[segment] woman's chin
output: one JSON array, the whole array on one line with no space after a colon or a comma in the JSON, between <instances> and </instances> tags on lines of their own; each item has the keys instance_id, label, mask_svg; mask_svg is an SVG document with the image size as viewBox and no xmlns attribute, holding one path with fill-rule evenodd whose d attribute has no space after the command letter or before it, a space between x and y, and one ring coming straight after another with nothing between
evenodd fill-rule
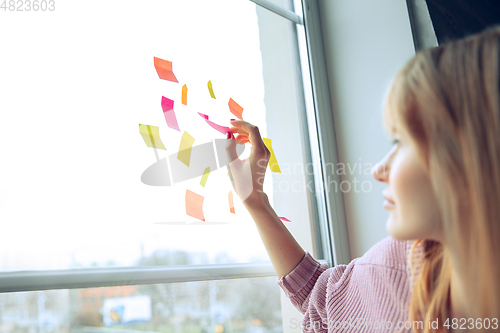
<instances>
[{"instance_id":1,"label":"woman's chin","mask_svg":"<svg viewBox=\"0 0 500 333\"><path fill-rule=\"evenodd\" d=\"M391 216L390 215L386 223L386 229L390 236L395 239L402 240L407 240L412 239L410 234L409 236L408 234L408 230L407 229L397 225Z\"/></svg>"}]
</instances>

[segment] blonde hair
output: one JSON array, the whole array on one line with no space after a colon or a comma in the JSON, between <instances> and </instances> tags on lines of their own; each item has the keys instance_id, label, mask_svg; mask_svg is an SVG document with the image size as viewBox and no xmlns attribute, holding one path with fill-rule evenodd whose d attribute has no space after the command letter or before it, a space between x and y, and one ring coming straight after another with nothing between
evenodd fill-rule
<instances>
[{"instance_id":1,"label":"blonde hair","mask_svg":"<svg viewBox=\"0 0 500 333\"><path fill-rule=\"evenodd\" d=\"M451 326L450 289L452 269L463 278L465 296L468 301L464 315L467 321L465 326L472 332L485 330L484 326L480 330L477 320L500 318L500 178L500 107L499 100L500 24L473 35L433 48L421 50L405 64L395 77L388 93L383 113L384 125L391 135L396 131L404 131L415 142L419 156L425 164L440 210L445 247L442 243L434 240L416 240L410 253L413 290L409 310L409 321L424 321L424 329L415 332L431 332L429 321L439 320L439 332L448 332L443 324L448 317ZM417 261L414 256L418 244L423 248L421 259ZM469 318L474 320L471 329Z\"/></svg>"}]
</instances>

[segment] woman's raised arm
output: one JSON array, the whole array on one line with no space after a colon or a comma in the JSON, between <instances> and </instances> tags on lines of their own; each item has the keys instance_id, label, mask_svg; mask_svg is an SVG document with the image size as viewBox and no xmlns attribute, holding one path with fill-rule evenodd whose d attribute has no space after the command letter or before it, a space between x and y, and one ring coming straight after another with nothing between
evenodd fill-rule
<instances>
[{"instance_id":1,"label":"woman's raised arm","mask_svg":"<svg viewBox=\"0 0 500 333\"><path fill-rule=\"evenodd\" d=\"M258 127L242 120L233 120L231 132L239 134L236 140L233 134L227 144L226 149L229 160L228 168L231 176L232 185L256 224L258 230L276 273L279 278L289 274L304 257L305 252L290 233L271 206L267 196L263 191L264 178L270 154L261 137ZM236 154L237 140L244 144L248 142L252 145L250 157L241 161Z\"/></svg>"}]
</instances>

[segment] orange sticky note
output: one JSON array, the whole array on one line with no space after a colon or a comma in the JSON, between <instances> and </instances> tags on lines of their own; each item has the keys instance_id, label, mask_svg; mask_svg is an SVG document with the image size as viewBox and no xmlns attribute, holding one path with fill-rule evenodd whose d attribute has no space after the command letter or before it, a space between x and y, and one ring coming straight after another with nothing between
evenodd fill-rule
<instances>
[{"instance_id":1,"label":"orange sticky note","mask_svg":"<svg viewBox=\"0 0 500 333\"><path fill-rule=\"evenodd\" d=\"M242 119L242 113L244 109L231 98L230 97L228 104L230 110L237 118Z\"/></svg>"},{"instance_id":2,"label":"orange sticky note","mask_svg":"<svg viewBox=\"0 0 500 333\"><path fill-rule=\"evenodd\" d=\"M187 105L187 85L185 85L187 84L183 85L182 90L182 104Z\"/></svg>"},{"instance_id":3,"label":"orange sticky note","mask_svg":"<svg viewBox=\"0 0 500 333\"><path fill-rule=\"evenodd\" d=\"M193 192L189 190L186 190L185 200L186 206L186 214L190 216L194 217L203 221L205 221L203 212L202 208L204 199L204 197Z\"/></svg>"},{"instance_id":4,"label":"orange sticky note","mask_svg":"<svg viewBox=\"0 0 500 333\"><path fill-rule=\"evenodd\" d=\"M154 58L154 66L160 78L166 80L174 82L178 82L172 70L172 62L155 57Z\"/></svg>"},{"instance_id":5,"label":"orange sticky note","mask_svg":"<svg viewBox=\"0 0 500 333\"><path fill-rule=\"evenodd\" d=\"M229 204L230 210L231 213L235 214L234 204L233 199L233 195L231 190L228 195Z\"/></svg>"}]
</instances>

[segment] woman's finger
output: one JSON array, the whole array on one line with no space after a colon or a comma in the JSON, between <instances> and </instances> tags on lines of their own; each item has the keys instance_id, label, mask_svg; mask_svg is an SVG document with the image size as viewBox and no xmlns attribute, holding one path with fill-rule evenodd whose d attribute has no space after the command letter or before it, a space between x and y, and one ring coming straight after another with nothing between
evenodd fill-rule
<instances>
[{"instance_id":1,"label":"woman's finger","mask_svg":"<svg viewBox=\"0 0 500 333\"><path fill-rule=\"evenodd\" d=\"M238 159L239 160L236 150L236 145L237 143L235 139L234 141L234 137L232 134L228 140L227 139L226 146L226 153L229 160L231 162Z\"/></svg>"},{"instance_id":2,"label":"woman's finger","mask_svg":"<svg viewBox=\"0 0 500 333\"><path fill-rule=\"evenodd\" d=\"M247 135L239 134L236 136L235 137L235 138L237 141L238 139L237 144L242 144L249 143L249 140Z\"/></svg>"},{"instance_id":3,"label":"woman's finger","mask_svg":"<svg viewBox=\"0 0 500 333\"><path fill-rule=\"evenodd\" d=\"M231 133L237 133L241 134L248 135L248 132L242 128L236 127L230 127L229 130Z\"/></svg>"},{"instance_id":4,"label":"woman's finger","mask_svg":"<svg viewBox=\"0 0 500 333\"><path fill-rule=\"evenodd\" d=\"M252 150L256 149L255 150L258 154L262 154L266 155L266 149L260 134L258 127L251 124L243 120L232 120L231 123L234 127L241 128L247 132L248 134L249 141L252 145Z\"/></svg>"},{"instance_id":5,"label":"woman's finger","mask_svg":"<svg viewBox=\"0 0 500 333\"><path fill-rule=\"evenodd\" d=\"M239 134L235 137L237 140L241 140L246 139L248 140L248 135L240 134Z\"/></svg>"},{"instance_id":6,"label":"woman's finger","mask_svg":"<svg viewBox=\"0 0 500 333\"><path fill-rule=\"evenodd\" d=\"M255 127L254 125L243 120L235 119L237 120L232 120L230 121L232 125L236 128L240 128L246 131L246 132L250 132L253 127Z\"/></svg>"},{"instance_id":7,"label":"woman's finger","mask_svg":"<svg viewBox=\"0 0 500 333\"><path fill-rule=\"evenodd\" d=\"M244 144L249 143L249 140L248 139L244 140L236 139L237 140L237 144Z\"/></svg>"}]
</instances>

